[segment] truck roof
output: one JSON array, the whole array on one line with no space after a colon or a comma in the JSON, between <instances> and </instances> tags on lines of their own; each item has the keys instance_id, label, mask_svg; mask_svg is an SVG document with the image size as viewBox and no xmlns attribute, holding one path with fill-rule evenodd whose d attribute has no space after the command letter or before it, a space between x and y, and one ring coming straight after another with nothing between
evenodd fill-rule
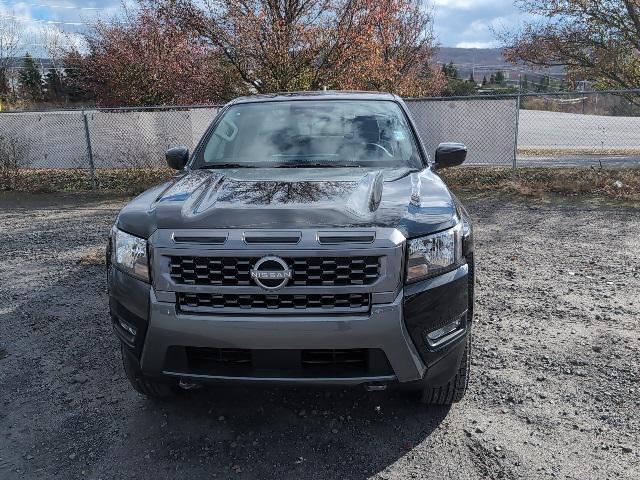
<instances>
[{"instance_id":1,"label":"truck roof","mask_svg":"<svg viewBox=\"0 0 640 480\"><path fill-rule=\"evenodd\" d=\"M261 94L239 97L229 102L230 104L264 102L273 102L295 100L345 100L349 99L356 100L397 100L400 98L392 93L364 91L340 91L329 90L325 91L284 92L268 94Z\"/></svg>"}]
</instances>

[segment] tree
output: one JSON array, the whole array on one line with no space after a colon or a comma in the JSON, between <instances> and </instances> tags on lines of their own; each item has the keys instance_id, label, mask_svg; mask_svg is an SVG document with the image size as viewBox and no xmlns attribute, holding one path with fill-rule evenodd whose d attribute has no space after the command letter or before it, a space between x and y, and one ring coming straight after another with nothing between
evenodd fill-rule
<instances>
[{"instance_id":1,"label":"tree","mask_svg":"<svg viewBox=\"0 0 640 480\"><path fill-rule=\"evenodd\" d=\"M483 75L482 85L483 87L487 85L488 82L487 81L486 74L484 77Z\"/></svg>"},{"instance_id":2,"label":"tree","mask_svg":"<svg viewBox=\"0 0 640 480\"><path fill-rule=\"evenodd\" d=\"M476 83L474 78L473 71L470 75L469 82L474 84Z\"/></svg>"},{"instance_id":3,"label":"tree","mask_svg":"<svg viewBox=\"0 0 640 480\"><path fill-rule=\"evenodd\" d=\"M162 105L200 103L213 103L227 100L245 91L235 73L229 66L223 56L197 38L195 32L185 29L161 7L160 2L149 0L139 0L135 7L125 7L122 18L102 20L96 23L86 37L88 52L85 56L75 49L69 51L65 63L77 70L72 81L77 93L81 95L81 90L94 92L98 104L106 106L125 105Z\"/></svg>"},{"instance_id":4,"label":"tree","mask_svg":"<svg viewBox=\"0 0 640 480\"><path fill-rule=\"evenodd\" d=\"M48 101L53 103L64 101L65 93L64 76L54 68L50 68L47 72L44 79L44 98Z\"/></svg>"},{"instance_id":5,"label":"tree","mask_svg":"<svg viewBox=\"0 0 640 480\"><path fill-rule=\"evenodd\" d=\"M42 74L34 58L28 53L26 53L23 63L18 75L18 84L21 97L26 100L32 102L38 102L42 100Z\"/></svg>"},{"instance_id":6,"label":"tree","mask_svg":"<svg viewBox=\"0 0 640 480\"><path fill-rule=\"evenodd\" d=\"M431 65L435 52L435 37L432 30L433 19L423 0L360 0L368 22L373 24L373 35L358 36L356 42L364 43L365 47L357 61L353 63L343 79L336 83L336 87L349 89L387 91L404 96L422 96L439 94L445 84L445 79ZM359 3L352 0L346 2Z\"/></svg>"},{"instance_id":7,"label":"tree","mask_svg":"<svg viewBox=\"0 0 640 480\"><path fill-rule=\"evenodd\" d=\"M449 64L443 64L442 68L442 72L448 80L449 79L456 79L458 78L458 74L457 69L453 61L450 61Z\"/></svg>"},{"instance_id":8,"label":"tree","mask_svg":"<svg viewBox=\"0 0 640 480\"><path fill-rule=\"evenodd\" d=\"M11 92L10 79L10 68L22 44L23 30L15 19L7 17L0 16L0 99L8 97Z\"/></svg>"},{"instance_id":9,"label":"tree","mask_svg":"<svg viewBox=\"0 0 640 480\"><path fill-rule=\"evenodd\" d=\"M86 76L91 74L83 69L84 59L80 53L76 50L72 50L66 54L64 61L65 95L67 100L72 103L83 103L95 100L95 94L87 88L92 84L91 79Z\"/></svg>"},{"instance_id":10,"label":"tree","mask_svg":"<svg viewBox=\"0 0 640 480\"><path fill-rule=\"evenodd\" d=\"M498 71L495 73L494 80L493 84L494 83L498 85L503 86L505 85L505 77L503 72L502 71Z\"/></svg>"},{"instance_id":11,"label":"tree","mask_svg":"<svg viewBox=\"0 0 640 480\"><path fill-rule=\"evenodd\" d=\"M495 85L496 83L496 76L493 74L490 75L490 79L489 81L490 85Z\"/></svg>"},{"instance_id":12,"label":"tree","mask_svg":"<svg viewBox=\"0 0 640 480\"><path fill-rule=\"evenodd\" d=\"M183 25L198 32L201 38L221 52L242 79L260 93L327 88L356 88L388 90L403 94L418 95L437 92L444 83L441 73L433 70L429 65L433 57L435 42L432 32L432 17L421 0L310 0L285 1L263 0L168 0L165 7L181 20Z\"/></svg>"},{"instance_id":13,"label":"tree","mask_svg":"<svg viewBox=\"0 0 640 480\"><path fill-rule=\"evenodd\" d=\"M506 48L505 55L511 61L546 67L563 66L571 80L593 80L599 88L637 88L640 84L640 2L636 0L610 0L606 1L570 0L521 0L521 10L535 15L536 20L528 24L520 31L503 32L500 36Z\"/></svg>"}]
</instances>

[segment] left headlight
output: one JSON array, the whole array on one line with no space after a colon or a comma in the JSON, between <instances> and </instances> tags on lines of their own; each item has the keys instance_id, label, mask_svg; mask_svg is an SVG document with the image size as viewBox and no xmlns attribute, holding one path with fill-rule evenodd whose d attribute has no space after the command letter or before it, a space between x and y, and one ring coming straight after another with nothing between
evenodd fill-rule
<instances>
[{"instance_id":1,"label":"left headlight","mask_svg":"<svg viewBox=\"0 0 640 480\"><path fill-rule=\"evenodd\" d=\"M112 233L112 262L115 267L139 279L149 283L149 263L147 249L147 240L131 235L114 227Z\"/></svg>"},{"instance_id":2,"label":"left headlight","mask_svg":"<svg viewBox=\"0 0 640 480\"><path fill-rule=\"evenodd\" d=\"M408 241L408 255L406 277L406 282L412 282L444 273L456 267L462 258L462 223L445 231L432 235L416 238Z\"/></svg>"}]
</instances>

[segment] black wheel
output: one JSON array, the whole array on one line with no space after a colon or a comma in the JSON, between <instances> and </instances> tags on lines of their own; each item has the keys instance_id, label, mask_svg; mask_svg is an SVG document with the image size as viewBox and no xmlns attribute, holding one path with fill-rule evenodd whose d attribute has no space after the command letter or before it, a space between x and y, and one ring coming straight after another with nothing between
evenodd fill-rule
<instances>
[{"instance_id":1,"label":"black wheel","mask_svg":"<svg viewBox=\"0 0 640 480\"><path fill-rule=\"evenodd\" d=\"M471 359L471 333L467 337L466 344L458 370L454 378L446 385L435 387L426 386L423 390L421 399L422 403L433 405L451 405L462 400L467 390L470 371Z\"/></svg>"},{"instance_id":2,"label":"black wheel","mask_svg":"<svg viewBox=\"0 0 640 480\"><path fill-rule=\"evenodd\" d=\"M136 391L141 394L150 398L165 398L173 396L177 391L178 388L177 383L173 385L168 383L157 382L142 375L138 366L131 358L129 354L125 351L125 347L121 345L121 351L124 370L128 380Z\"/></svg>"}]
</instances>

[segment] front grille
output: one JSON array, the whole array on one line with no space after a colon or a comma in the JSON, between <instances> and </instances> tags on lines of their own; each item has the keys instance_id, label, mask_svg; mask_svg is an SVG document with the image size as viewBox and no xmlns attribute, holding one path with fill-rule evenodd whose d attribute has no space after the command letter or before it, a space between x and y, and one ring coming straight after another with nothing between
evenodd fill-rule
<instances>
[{"instance_id":1,"label":"front grille","mask_svg":"<svg viewBox=\"0 0 640 480\"><path fill-rule=\"evenodd\" d=\"M273 294L221 294L199 293L178 293L178 305L181 310L187 312L204 312L222 310L253 310L278 311L289 310L294 311L298 310L336 311L360 311L368 309L370 299L368 294L351 293L347 294L317 294L297 295L283 294L279 295Z\"/></svg>"},{"instance_id":2,"label":"front grille","mask_svg":"<svg viewBox=\"0 0 640 480\"><path fill-rule=\"evenodd\" d=\"M380 273L379 258L374 256L364 256L362 257L328 257L284 258L293 274L288 286L333 286L370 285L378 279ZM249 271L260 258L212 257L201 257L171 256L170 261L170 276L176 284L197 285L244 286L253 285Z\"/></svg>"}]
</instances>

